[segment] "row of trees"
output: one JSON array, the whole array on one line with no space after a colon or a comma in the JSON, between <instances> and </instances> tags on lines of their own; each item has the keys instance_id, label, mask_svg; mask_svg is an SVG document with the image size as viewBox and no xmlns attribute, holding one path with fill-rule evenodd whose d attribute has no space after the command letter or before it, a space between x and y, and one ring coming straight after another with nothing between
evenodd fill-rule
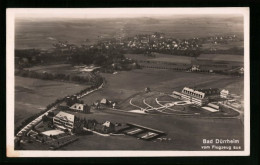
<instances>
[{"instance_id":1,"label":"row of trees","mask_svg":"<svg viewBox=\"0 0 260 165\"><path fill-rule=\"evenodd\" d=\"M73 82L79 83L90 84L94 84L97 82L95 81L100 81L100 76L96 75L98 74L94 74L91 76L80 76L67 74L57 73L50 73L46 72L42 73L37 72L28 70L20 69L15 71L15 75L25 77L35 78L39 79L48 80L61 80Z\"/></svg>"}]
</instances>

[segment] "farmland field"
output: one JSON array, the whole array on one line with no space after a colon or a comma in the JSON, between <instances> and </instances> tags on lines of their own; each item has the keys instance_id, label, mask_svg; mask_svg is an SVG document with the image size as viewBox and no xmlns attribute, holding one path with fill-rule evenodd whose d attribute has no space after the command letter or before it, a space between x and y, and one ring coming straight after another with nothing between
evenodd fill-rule
<instances>
[{"instance_id":1,"label":"farmland field","mask_svg":"<svg viewBox=\"0 0 260 165\"><path fill-rule=\"evenodd\" d=\"M81 85L77 84L60 82L54 81L41 80L39 79L27 78L16 76L15 79L15 127L19 126L19 125L22 121L30 116L39 112L45 108L48 104L53 103L56 99L65 97L65 96L73 94L87 87L86 85Z\"/></svg>"},{"instance_id":2,"label":"farmland field","mask_svg":"<svg viewBox=\"0 0 260 165\"><path fill-rule=\"evenodd\" d=\"M91 104L95 101L104 98L117 101L121 104L129 103L129 99L141 92L143 92L146 87L150 87L152 91L162 92L170 94L174 90L181 90L185 86L191 87L206 88L224 88L230 90L231 93L239 94L243 94L243 78L235 77L231 77L223 75L194 73L180 72L170 70L150 69L140 69L142 70L123 71L116 74L109 74L103 73L102 76L104 76L107 82L104 87L100 90L83 98L86 103Z\"/></svg>"},{"instance_id":3,"label":"farmland field","mask_svg":"<svg viewBox=\"0 0 260 165\"><path fill-rule=\"evenodd\" d=\"M53 65L45 65L35 66L28 68L24 68L28 70L33 71L40 73L47 72L47 73L60 74L74 75L86 77L89 77L89 72L82 72L77 68L76 68L69 64L57 64Z\"/></svg>"},{"instance_id":4,"label":"farmland field","mask_svg":"<svg viewBox=\"0 0 260 165\"><path fill-rule=\"evenodd\" d=\"M208 49L212 48L220 50L225 50L235 47L240 48L244 48L244 42L242 41L234 41L236 42L232 41L234 42L229 42L226 44L214 44L212 43L202 44L202 49Z\"/></svg>"},{"instance_id":5,"label":"farmland field","mask_svg":"<svg viewBox=\"0 0 260 165\"><path fill-rule=\"evenodd\" d=\"M182 56L165 54L154 53L155 57L152 57L146 56L142 54L125 54L125 57L140 61L141 64L147 66L158 66L162 67L166 65L164 64L173 65L170 67L176 67L181 68L189 66L194 63L201 65L205 65L224 64L228 66L226 67L236 66L240 66L243 64L244 60L244 56L239 55L221 54L202 54L195 58L195 57ZM143 61L147 61L151 63L143 63ZM156 62L155 64L150 62Z\"/></svg>"},{"instance_id":6,"label":"farmland field","mask_svg":"<svg viewBox=\"0 0 260 165\"><path fill-rule=\"evenodd\" d=\"M234 62L238 62L243 63L244 61L244 56L237 55L221 54L202 54L196 59L200 60L204 60L217 61Z\"/></svg>"}]
</instances>

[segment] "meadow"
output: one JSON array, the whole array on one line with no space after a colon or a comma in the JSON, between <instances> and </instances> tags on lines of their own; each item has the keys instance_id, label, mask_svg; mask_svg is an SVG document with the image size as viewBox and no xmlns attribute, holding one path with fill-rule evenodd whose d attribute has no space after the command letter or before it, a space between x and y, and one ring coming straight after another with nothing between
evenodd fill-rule
<instances>
[{"instance_id":1,"label":"meadow","mask_svg":"<svg viewBox=\"0 0 260 165\"><path fill-rule=\"evenodd\" d=\"M239 63L243 63L244 61L244 56L235 55L225 54L202 54L196 59L199 60L206 60L215 62L219 61L232 62Z\"/></svg>"},{"instance_id":2,"label":"meadow","mask_svg":"<svg viewBox=\"0 0 260 165\"><path fill-rule=\"evenodd\" d=\"M34 71L40 73L44 73L44 72L56 74L62 74L78 76L86 77L90 77L90 73L88 72L80 72L80 69L76 68L69 64L54 64L52 65L41 65L35 66L28 68L24 68L27 70Z\"/></svg>"},{"instance_id":3,"label":"meadow","mask_svg":"<svg viewBox=\"0 0 260 165\"><path fill-rule=\"evenodd\" d=\"M206 65L223 64L227 64L229 66L227 67L236 66L240 66L243 64L244 60L244 56L227 54L202 54L197 57L180 56L176 55L162 54L158 53L154 53L155 57L152 57L146 56L142 54L125 54L125 57L136 60L142 62L142 65L149 65L162 66L162 67L166 64L173 65L179 68L180 68L184 65L189 65L193 64ZM142 61L147 61L151 63L143 63ZM156 64L152 63L155 62Z\"/></svg>"},{"instance_id":4,"label":"meadow","mask_svg":"<svg viewBox=\"0 0 260 165\"><path fill-rule=\"evenodd\" d=\"M32 115L37 113L46 108L47 105L55 101L56 99L65 97L65 96L74 94L83 89L87 87L86 85L82 85L70 83L61 82L57 81L50 81L30 78L26 78L17 76L15 76L15 127L19 126L22 121Z\"/></svg>"},{"instance_id":5,"label":"meadow","mask_svg":"<svg viewBox=\"0 0 260 165\"><path fill-rule=\"evenodd\" d=\"M129 71L122 71L117 74L112 74L102 73L102 76L106 78L106 83L104 87L100 90L83 98L86 103L91 104L95 101L104 98L117 101L121 104L129 103L129 99L137 95L141 92L144 92L145 87L150 87L152 91L161 92L171 94L173 90L181 90L185 86L189 87L206 88L224 88L230 90L230 92L238 94L243 94L243 78L239 77L232 77L224 75L210 74L195 73L181 72L169 70L159 69L146 69L140 69Z\"/></svg>"}]
</instances>

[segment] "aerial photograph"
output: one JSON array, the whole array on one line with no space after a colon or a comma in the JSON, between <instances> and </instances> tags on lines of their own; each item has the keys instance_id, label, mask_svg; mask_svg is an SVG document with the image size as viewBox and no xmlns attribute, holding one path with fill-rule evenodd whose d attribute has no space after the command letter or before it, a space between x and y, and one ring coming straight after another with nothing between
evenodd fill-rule
<instances>
[{"instance_id":1,"label":"aerial photograph","mask_svg":"<svg viewBox=\"0 0 260 165\"><path fill-rule=\"evenodd\" d=\"M86 13L61 13L57 10L57 15L46 12L28 15L19 15L15 17L14 50L14 128L14 150L81 151L101 150L172 151L244 151L244 133L244 16L237 14L193 14L185 13L181 14L148 12L142 12L131 10L97 10L85 9Z\"/></svg>"}]
</instances>

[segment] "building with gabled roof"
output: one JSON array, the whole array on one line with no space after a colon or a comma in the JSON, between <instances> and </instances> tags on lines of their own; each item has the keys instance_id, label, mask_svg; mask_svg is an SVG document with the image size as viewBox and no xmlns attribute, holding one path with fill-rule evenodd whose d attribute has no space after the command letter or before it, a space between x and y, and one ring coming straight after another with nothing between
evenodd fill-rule
<instances>
[{"instance_id":1,"label":"building with gabled roof","mask_svg":"<svg viewBox=\"0 0 260 165\"><path fill-rule=\"evenodd\" d=\"M90 111L90 107L89 106L85 104L76 103L74 104L70 107L70 110L72 110L85 113L89 113Z\"/></svg>"},{"instance_id":2,"label":"building with gabled roof","mask_svg":"<svg viewBox=\"0 0 260 165\"><path fill-rule=\"evenodd\" d=\"M228 90L223 89L222 91L221 89L220 96L222 98L228 98L229 94L230 95Z\"/></svg>"},{"instance_id":3,"label":"building with gabled roof","mask_svg":"<svg viewBox=\"0 0 260 165\"><path fill-rule=\"evenodd\" d=\"M74 115L61 111L54 117L53 118L53 124L58 128L59 128L63 130L67 129L71 131L73 129L74 125L74 117L75 119Z\"/></svg>"}]
</instances>

